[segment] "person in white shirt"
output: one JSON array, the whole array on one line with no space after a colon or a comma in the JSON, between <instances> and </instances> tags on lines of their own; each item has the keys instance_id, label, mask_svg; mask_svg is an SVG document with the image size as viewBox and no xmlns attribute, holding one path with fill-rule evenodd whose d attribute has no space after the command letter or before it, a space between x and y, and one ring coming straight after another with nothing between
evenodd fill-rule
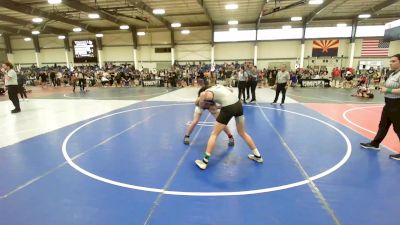
<instances>
[{"instance_id":1,"label":"person in white shirt","mask_svg":"<svg viewBox=\"0 0 400 225\"><path fill-rule=\"evenodd\" d=\"M282 105L284 105L286 95L286 91L290 84L290 75L288 71L286 69L286 65L282 65L280 70L277 75L275 84L276 88L276 91L274 100L272 103L272 104L276 104L279 96L279 93L282 92L281 106Z\"/></svg>"},{"instance_id":2,"label":"person in white shirt","mask_svg":"<svg viewBox=\"0 0 400 225\"><path fill-rule=\"evenodd\" d=\"M15 108L10 112L12 113L17 113L21 112L20 105L18 97L18 88L17 75L13 68L13 65L9 62L7 62L2 65L2 68L5 72L5 85L8 91L9 98L12 102Z\"/></svg>"},{"instance_id":3,"label":"person in white shirt","mask_svg":"<svg viewBox=\"0 0 400 225\"><path fill-rule=\"evenodd\" d=\"M384 93L385 100L385 104L382 111L380 120L378 130L374 139L369 142L365 143L360 143L361 147L367 149L379 150L381 148L379 146L386 136L391 126L392 126L394 131L397 135L400 141L400 83L400 54L396 54L390 58L390 67L392 71L388 76L380 90L381 93ZM389 155L390 158L400 161L400 153Z\"/></svg>"}]
</instances>

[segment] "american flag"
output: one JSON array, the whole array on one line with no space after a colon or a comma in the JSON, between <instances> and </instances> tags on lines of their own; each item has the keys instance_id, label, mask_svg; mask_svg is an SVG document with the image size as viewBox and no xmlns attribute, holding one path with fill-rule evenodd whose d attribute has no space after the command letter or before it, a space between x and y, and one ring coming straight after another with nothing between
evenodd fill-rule
<instances>
[{"instance_id":1,"label":"american flag","mask_svg":"<svg viewBox=\"0 0 400 225\"><path fill-rule=\"evenodd\" d=\"M390 42L384 42L383 40L379 39L363 39L362 45L362 49L361 56L388 56Z\"/></svg>"}]
</instances>

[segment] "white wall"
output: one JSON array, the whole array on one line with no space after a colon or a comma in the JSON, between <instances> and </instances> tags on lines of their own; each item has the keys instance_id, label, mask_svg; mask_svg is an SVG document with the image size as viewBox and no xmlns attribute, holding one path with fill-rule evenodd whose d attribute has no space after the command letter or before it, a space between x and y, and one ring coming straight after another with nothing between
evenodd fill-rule
<instances>
[{"instance_id":1,"label":"white wall","mask_svg":"<svg viewBox=\"0 0 400 225\"><path fill-rule=\"evenodd\" d=\"M211 61L211 30L192 30L189 35L182 35L178 29L174 33L176 46L175 47L175 60L180 61L203 61L207 62ZM292 69L299 60L300 54L300 41L296 40L288 41L262 41L257 43L258 47L258 68L266 67L268 64L279 62L285 63L290 62ZM104 62L110 61L122 63L126 62L133 63L133 46L132 35L130 31L118 31L114 33L104 33L102 58ZM171 61L171 53L155 53L155 47L171 47L170 38L170 31L153 31L147 32L145 36L138 36L138 43L137 56L139 62L153 62L166 63ZM215 59L216 63L248 60L252 61L254 57L254 42L238 42L234 43L215 43ZM349 39L340 39L338 54L338 58L306 58L312 55L312 40L306 40L305 45L305 56L304 65L325 65L330 67L337 66L348 66L349 46ZM56 36L39 37L39 41L41 48L40 58L42 63L56 63L60 64L65 61L65 53L63 40L58 40ZM11 41L14 54L14 61L17 63L32 64L36 63L35 59L33 41L26 42L20 37L11 36ZM357 66L360 60L376 60L383 61L385 66L388 66L389 58L361 58L361 51L362 39L356 39L354 66ZM70 40L85 39L95 39L94 34L71 34ZM389 55L400 53L400 41L390 43ZM69 55L70 62L73 63L72 54L72 49ZM0 49L4 44L3 38L0 38ZM343 60L339 57L343 54ZM326 59L329 62L322 62ZM314 63L310 62L314 59Z\"/></svg>"},{"instance_id":2,"label":"white wall","mask_svg":"<svg viewBox=\"0 0 400 225\"><path fill-rule=\"evenodd\" d=\"M4 38L0 37L0 62L3 62L7 60L7 57L5 47Z\"/></svg>"},{"instance_id":3,"label":"white wall","mask_svg":"<svg viewBox=\"0 0 400 225\"><path fill-rule=\"evenodd\" d=\"M15 49L13 50L14 64L34 64L36 65L35 53L34 49L28 50L19 50Z\"/></svg>"},{"instance_id":4,"label":"white wall","mask_svg":"<svg viewBox=\"0 0 400 225\"><path fill-rule=\"evenodd\" d=\"M154 62L161 61L171 61L171 53L155 53L155 48L158 47L171 47L169 46L140 46L139 45L137 54L138 60L139 62L144 61L149 62L156 61Z\"/></svg>"},{"instance_id":5,"label":"white wall","mask_svg":"<svg viewBox=\"0 0 400 225\"><path fill-rule=\"evenodd\" d=\"M0 37L0 47L1 49L5 49L5 45L4 38L2 37Z\"/></svg>"},{"instance_id":6,"label":"white wall","mask_svg":"<svg viewBox=\"0 0 400 225\"><path fill-rule=\"evenodd\" d=\"M13 51L16 50L25 49L23 50L30 49L34 50L34 47L33 40L29 41L24 41L24 39L19 37L18 38L10 37L10 40Z\"/></svg>"},{"instance_id":7,"label":"white wall","mask_svg":"<svg viewBox=\"0 0 400 225\"><path fill-rule=\"evenodd\" d=\"M399 54L400 52L400 41L394 41L390 43L389 52L389 56L396 55L394 54Z\"/></svg>"},{"instance_id":8,"label":"white wall","mask_svg":"<svg viewBox=\"0 0 400 225\"><path fill-rule=\"evenodd\" d=\"M146 35L144 36L138 36L138 45L170 45L171 43L171 36L169 31L161 31L157 32L146 32Z\"/></svg>"},{"instance_id":9,"label":"white wall","mask_svg":"<svg viewBox=\"0 0 400 225\"><path fill-rule=\"evenodd\" d=\"M211 61L211 45L209 44L193 44L191 45L177 45L175 49L176 54L175 55L175 59L178 61L197 61L201 60L202 61L206 60L207 61Z\"/></svg>"},{"instance_id":10,"label":"white wall","mask_svg":"<svg viewBox=\"0 0 400 225\"><path fill-rule=\"evenodd\" d=\"M39 44L41 49L53 48L57 48L64 49L64 40L61 40L56 37L56 36L53 36L49 37L43 37L39 38Z\"/></svg>"},{"instance_id":11,"label":"white wall","mask_svg":"<svg viewBox=\"0 0 400 225\"><path fill-rule=\"evenodd\" d=\"M103 47L102 56L103 62L118 61L126 61L133 62L133 47Z\"/></svg>"},{"instance_id":12,"label":"white wall","mask_svg":"<svg viewBox=\"0 0 400 225\"><path fill-rule=\"evenodd\" d=\"M64 48L60 48L62 49L41 49L40 56L40 62L43 63L65 63L66 61Z\"/></svg>"},{"instance_id":13,"label":"white wall","mask_svg":"<svg viewBox=\"0 0 400 225\"><path fill-rule=\"evenodd\" d=\"M389 60L390 58L388 57L386 58L366 58L368 59L362 58L355 58L354 61L353 66L354 68L358 68L359 62L362 61L381 61L384 68L385 67L389 67ZM346 64L346 68L348 65L349 64Z\"/></svg>"},{"instance_id":14,"label":"white wall","mask_svg":"<svg viewBox=\"0 0 400 225\"><path fill-rule=\"evenodd\" d=\"M109 34L107 33L103 35L102 42L103 46L115 46L128 45L133 46L132 33L128 31L124 32L123 32L115 34Z\"/></svg>"},{"instance_id":15,"label":"white wall","mask_svg":"<svg viewBox=\"0 0 400 225\"><path fill-rule=\"evenodd\" d=\"M218 61L241 60L252 60L254 57L254 43L250 42L244 42L242 43L221 43L215 44L214 48L215 60Z\"/></svg>"},{"instance_id":16,"label":"white wall","mask_svg":"<svg viewBox=\"0 0 400 225\"><path fill-rule=\"evenodd\" d=\"M261 59L263 60L258 60L257 67L259 69L267 68L271 67L272 69L273 65L278 67L276 68L279 68L280 67L276 65L281 65L283 64L288 65L289 63L290 67L291 68L295 68L295 64L297 63L296 59L271 59L267 60L265 59Z\"/></svg>"},{"instance_id":17,"label":"white wall","mask_svg":"<svg viewBox=\"0 0 400 225\"><path fill-rule=\"evenodd\" d=\"M179 31L174 32L174 34L175 42L181 44L189 43L210 44L211 42L211 37L212 33L211 30L192 30L190 34L188 35L181 34L181 32Z\"/></svg>"},{"instance_id":18,"label":"white wall","mask_svg":"<svg viewBox=\"0 0 400 225\"><path fill-rule=\"evenodd\" d=\"M299 41L270 41L266 42L262 42L258 43L258 59L285 58L299 58L300 56L300 46L301 42Z\"/></svg>"}]
</instances>

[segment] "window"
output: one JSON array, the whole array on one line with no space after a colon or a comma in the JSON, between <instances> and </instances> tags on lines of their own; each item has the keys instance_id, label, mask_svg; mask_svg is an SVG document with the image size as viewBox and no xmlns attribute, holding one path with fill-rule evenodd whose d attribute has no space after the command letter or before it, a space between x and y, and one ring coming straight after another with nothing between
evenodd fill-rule
<instances>
[{"instance_id":1,"label":"window","mask_svg":"<svg viewBox=\"0 0 400 225\"><path fill-rule=\"evenodd\" d=\"M385 26L383 25L378 25L374 26L358 26L356 32L356 37L383 37L385 32Z\"/></svg>"},{"instance_id":2,"label":"window","mask_svg":"<svg viewBox=\"0 0 400 225\"><path fill-rule=\"evenodd\" d=\"M303 30L302 28L294 28L290 29L269 29L259 30L258 33L258 37L257 35L258 40L275 40L294 39L301 39Z\"/></svg>"},{"instance_id":3,"label":"window","mask_svg":"<svg viewBox=\"0 0 400 225\"><path fill-rule=\"evenodd\" d=\"M241 30L237 31L228 31L214 32L214 41L217 42L227 42L246 41L255 41L256 39L256 31L254 30L245 30L239 31Z\"/></svg>"},{"instance_id":4,"label":"window","mask_svg":"<svg viewBox=\"0 0 400 225\"><path fill-rule=\"evenodd\" d=\"M305 38L307 39L316 38L324 38L343 37L351 37L351 35L352 27L308 27L310 28L306 28Z\"/></svg>"}]
</instances>

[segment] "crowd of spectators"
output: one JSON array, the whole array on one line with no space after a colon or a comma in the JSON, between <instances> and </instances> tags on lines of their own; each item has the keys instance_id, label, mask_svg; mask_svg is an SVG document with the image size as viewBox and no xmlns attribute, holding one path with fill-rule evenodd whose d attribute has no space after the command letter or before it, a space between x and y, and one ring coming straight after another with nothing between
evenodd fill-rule
<instances>
[{"instance_id":1,"label":"crowd of spectators","mask_svg":"<svg viewBox=\"0 0 400 225\"><path fill-rule=\"evenodd\" d=\"M99 87L125 87L148 86L184 87L187 86L200 86L204 84L223 84L231 87L238 85L238 77L241 67L247 74L247 79L252 80L259 87L274 87L278 70L276 67L268 68L258 68L250 62L246 62L242 64L236 62L212 65L208 64L177 64L169 69L136 69L131 65L114 65L108 62L104 68L91 65L74 67L70 69L64 66L56 66L38 68L34 66L21 68L17 71L19 79L23 84L45 88L49 86L57 87L62 86L73 86L75 92L75 86L80 86L81 92L86 87L98 86ZM356 70L335 67L332 71L328 71L325 67L315 68L307 67L309 68L289 70L292 87L302 86L302 80L317 80L321 79L328 80L329 86L339 88L352 88L360 86L360 79L366 79L363 85L378 87L382 78L387 71L379 68L370 68L367 70ZM0 72L0 79L4 76Z\"/></svg>"}]
</instances>

